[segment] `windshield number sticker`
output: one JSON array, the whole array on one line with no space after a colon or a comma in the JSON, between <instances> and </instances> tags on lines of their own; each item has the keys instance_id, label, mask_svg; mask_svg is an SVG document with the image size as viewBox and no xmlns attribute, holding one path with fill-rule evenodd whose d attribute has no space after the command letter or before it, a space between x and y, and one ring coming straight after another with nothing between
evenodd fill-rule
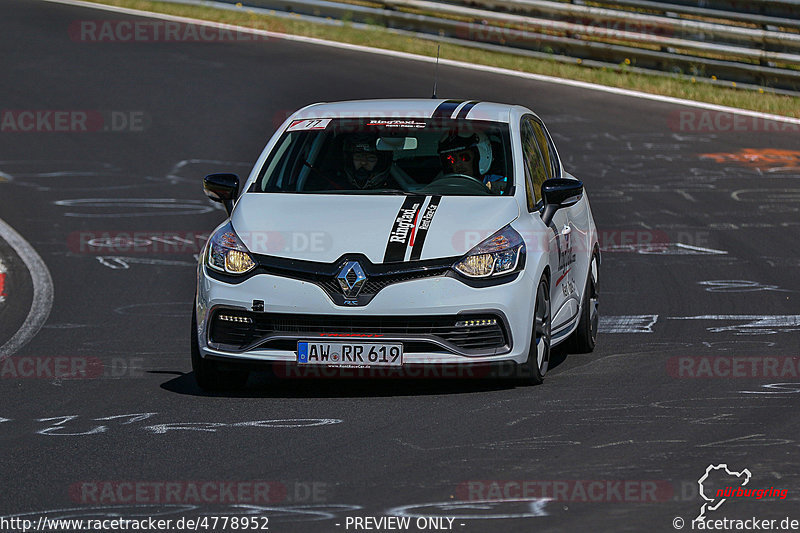
<instances>
[{"instance_id":1,"label":"windshield number sticker","mask_svg":"<svg viewBox=\"0 0 800 533\"><path fill-rule=\"evenodd\" d=\"M291 123L287 130L288 131L322 130L326 128L332 119L305 119L301 120L296 120Z\"/></svg>"}]
</instances>

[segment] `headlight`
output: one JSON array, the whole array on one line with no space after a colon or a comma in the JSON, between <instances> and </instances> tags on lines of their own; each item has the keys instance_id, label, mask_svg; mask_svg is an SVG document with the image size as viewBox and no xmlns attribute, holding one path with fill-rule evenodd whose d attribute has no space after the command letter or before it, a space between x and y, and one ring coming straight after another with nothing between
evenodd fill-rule
<instances>
[{"instance_id":1,"label":"headlight","mask_svg":"<svg viewBox=\"0 0 800 533\"><path fill-rule=\"evenodd\" d=\"M466 256L454 265L455 270L467 277L474 278L485 278L499 276L515 272L521 268L520 258L525 252L525 246L522 238L519 233L509 226L502 229L470 250Z\"/></svg>"},{"instance_id":2,"label":"headlight","mask_svg":"<svg viewBox=\"0 0 800 533\"><path fill-rule=\"evenodd\" d=\"M206 265L214 270L230 274L244 274L253 269L256 265L250 253L235 233L229 221L211 236L209 243L206 258Z\"/></svg>"}]
</instances>

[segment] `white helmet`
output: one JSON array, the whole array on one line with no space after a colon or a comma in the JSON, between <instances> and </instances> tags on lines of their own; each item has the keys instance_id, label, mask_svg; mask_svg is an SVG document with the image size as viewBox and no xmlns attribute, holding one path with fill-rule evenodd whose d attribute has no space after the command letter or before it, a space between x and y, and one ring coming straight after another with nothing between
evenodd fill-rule
<instances>
[{"instance_id":1,"label":"white helmet","mask_svg":"<svg viewBox=\"0 0 800 533\"><path fill-rule=\"evenodd\" d=\"M478 170L481 175L485 174L489 171L492 161L492 151L491 144L486 134L482 132L450 132L443 137L439 142L438 149L440 156L445 155L449 152L454 152L472 149L477 157L478 161Z\"/></svg>"}]
</instances>

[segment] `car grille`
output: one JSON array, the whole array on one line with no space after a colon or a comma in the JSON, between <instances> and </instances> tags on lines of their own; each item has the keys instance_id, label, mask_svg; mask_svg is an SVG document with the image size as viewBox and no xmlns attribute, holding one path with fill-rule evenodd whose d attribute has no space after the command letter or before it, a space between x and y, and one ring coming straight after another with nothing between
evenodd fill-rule
<instances>
[{"instance_id":1,"label":"car grille","mask_svg":"<svg viewBox=\"0 0 800 533\"><path fill-rule=\"evenodd\" d=\"M321 263L257 255L254 256L259 266L255 272L269 274L311 282L321 286L336 305L343 305L344 296L337 277L343 266L350 260L358 261L366 273L367 278L355 302L358 306L367 305L379 291L393 284L420 279L447 275L457 258L449 258L401 263L373 264L365 256L357 254L349 254L332 263ZM351 272L347 275L351 276L350 282L354 281L355 272Z\"/></svg>"},{"instance_id":2,"label":"car grille","mask_svg":"<svg viewBox=\"0 0 800 533\"><path fill-rule=\"evenodd\" d=\"M469 355L492 355L506 352L510 345L506 327L502 317L496 314L473 314L422 316L332 316L261 313L254 313L237 310L218 309L213 315L210 331L210 342L242 350L246 349L265 348L295 351L297 340L315 337L320 334L343 334L382 335L380 339L365 337L340 338L328 337L329 341L373 342L391 338L402 340L405 352L448 352Z\"/></svg>"},{"instance_id":3,"label":"car grille","mask_svg":"<svg viewBox=\"0 0 800 533\"><path fill-rule=\"evenodd\" d=\"M373 295L377 293L382 289L391 285L397 283L430 277L440 276L446 273L448 269L434 269L436 270L420 271L406 273L374 276L366 280L362 289L361 293L367 295ZM324 290L330 294L340 294L342 290L337 279L327 279L320 283Z\"/></svg>"}]
</instances>

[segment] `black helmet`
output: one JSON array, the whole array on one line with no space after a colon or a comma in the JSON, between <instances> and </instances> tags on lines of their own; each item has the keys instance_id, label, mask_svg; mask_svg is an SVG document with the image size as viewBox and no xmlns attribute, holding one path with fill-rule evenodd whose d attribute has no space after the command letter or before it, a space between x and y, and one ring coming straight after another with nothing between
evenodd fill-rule
<instances>
[{"instance_id":1,"label":"black helmet","mask_svg":"<svg viewBox=\"0 0 800 533\"><path fill-rule=\"evenodd\" d=\"M378 151L376 147L377 135L365 133L350 135L343 140L344 170L349 182L358 189L378 188L386 182L388 175L392 158L391 152L385 151ZM355 169L352 156L357 153L375 154L377 161L375 166L371 171L364 168Z\"/></svg>"}]
</instances>

